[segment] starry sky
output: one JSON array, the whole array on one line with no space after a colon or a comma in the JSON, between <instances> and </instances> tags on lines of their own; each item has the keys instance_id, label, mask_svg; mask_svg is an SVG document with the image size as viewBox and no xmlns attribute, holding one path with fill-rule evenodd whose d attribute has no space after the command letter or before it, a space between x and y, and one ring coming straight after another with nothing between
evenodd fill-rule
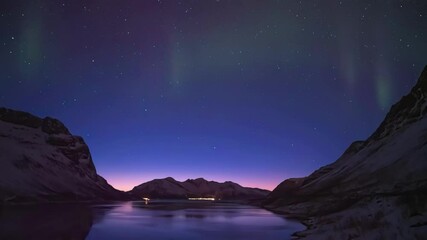
<instances>
[{"instance_id":1,"label":"starry sky","mask_svg":"<svg viewBox=\"0 0 427 240\"><path fill-rule=\"evenodd\" d=\"M285 178L304 176L321 166L335 161L352 141L368 137L377 127L393 103L410 90L427 61L427 1L252 1L248 0L180 1L153 0L139 1L19 1L5 0L0 2L0 106L30 112L39 116L52 116L63 121L73 134L82 135L89 146L98 172L116 188L126 190L151 179L171 176L179 180L201 177L218 181L230 180L248 186L272 189Z\"/></svg>"}]
</instances>

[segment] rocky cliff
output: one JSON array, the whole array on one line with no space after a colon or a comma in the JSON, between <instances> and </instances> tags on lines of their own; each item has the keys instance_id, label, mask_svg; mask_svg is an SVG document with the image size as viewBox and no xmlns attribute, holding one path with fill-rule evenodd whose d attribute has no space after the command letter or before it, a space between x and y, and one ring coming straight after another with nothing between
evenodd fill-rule
<instances>
[{"instance_id":1,"label":"rocky cliff","mask_svg":"<svg viewBox=\"0 0 427 240\"><path fill-rule=\"evenodd\" d=\"M109 200L126 198L126 194L116 190L106 182L106 180L97 174L89 149L81 137L72 135L62 122L49 117L42 119L27 113L4 108L0 108L0 202L53 201Z\"/></svg>"},{"instance_id":2,"label":"rocky cliff","mask_svg":"<svg viewBox=\"0 0 427 240\"><path fill-rule=\"evenodd\" d=\"M367 140L354 142L349 147L337 161L321 168L304 178L286 180L274 189L263 204L268 208L304 219L309 229L296 234L305 239L425 239L427 235L427 86L427 66L419 78L417 83L408 94L392 107L379 127Z\"/></svg>"}]
</instances>

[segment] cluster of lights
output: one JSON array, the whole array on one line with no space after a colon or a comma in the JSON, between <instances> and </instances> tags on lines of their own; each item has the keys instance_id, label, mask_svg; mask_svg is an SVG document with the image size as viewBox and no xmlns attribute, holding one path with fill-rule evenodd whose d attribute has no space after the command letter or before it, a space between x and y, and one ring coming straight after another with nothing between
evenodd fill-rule
<instances>
[{"instance_id":1,"label":"cluster of lights","mask_svg":"<svg viewBox=\"0 0 427 240\"><path fill-rule=\"evenodd\" d=\"M188 198L188 200L195 200L210 201L215 201L215 198L206 198L200 197L202 198Z\"/></svg>"}]
</instances>

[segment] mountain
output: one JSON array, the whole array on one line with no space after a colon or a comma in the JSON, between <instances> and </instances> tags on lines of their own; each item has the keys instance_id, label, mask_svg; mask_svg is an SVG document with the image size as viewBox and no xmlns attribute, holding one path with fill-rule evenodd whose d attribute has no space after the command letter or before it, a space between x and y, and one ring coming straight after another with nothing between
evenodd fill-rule
<instances>
[{"instance_id":1,"label":"mountain","mask_svg":"<svg viewBox=\"0 0 427 240\"><path fill-rule=\"evenodd\" d=\"M28 113L4 108L0 108L0 202L55 201L98 200L124 199L128 194L116 190L106 182L106 180L97 174L89 149L81 137L72 135L62 122L49 117L42 119Z\"/></svg>"},{"instance_id":2,"label":"mountain","mask_svg":"<svg viewBox=\"0 0 427 240\"><path fill-rule=\"evenodd\" d=\"M183 182L180 182L170 177L162 179L156 179L142 184L133 188L130 192L135 195L141 197L145 197L157 199L186 199L190 197L214 197L215 199L228 200L243 200L265 198L271 191L255 188L251 188L243 187L236 183L228 181L223 183L219 183L214 181L208 181L202 178L193 179L189 179Z\"/></svg>"},{"instance_id":3,"label":"mountain","mask_svg":"<svg viewBox=\"0 0 427 240\"><path fill-rule=\"evenodd\" d=\"M427 66L419 78L417 83L408 94L392 107L376 131L367 140L353 142L338 160L315 171L307 177L290 179L284 181L273 190L264 203L267 208L303 219L308 229L295 235L307 239L426 239L427 235L427 86Z\"/></svg>"}]
</instances>

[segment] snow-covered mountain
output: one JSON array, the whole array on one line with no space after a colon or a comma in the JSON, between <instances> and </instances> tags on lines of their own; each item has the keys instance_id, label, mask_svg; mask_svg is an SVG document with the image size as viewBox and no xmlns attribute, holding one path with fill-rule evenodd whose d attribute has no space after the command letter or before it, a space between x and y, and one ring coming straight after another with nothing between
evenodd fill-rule
<instances>
[{"instance_id":1,"label":"snow-covered mountain","mask_svg":"<svg viewBox=\"0 0 427 240\"><path fill-rule=\"evenodd\" d=\"M4 108L0 108L0 202L43 201L62 201L120 199L128 195L115 189L107 183L105 179L98 175L94 166L89 149L81 137L71 135L68 129L58 120L48 117L42 119L27 113Z\"/></svg>"},{"instance_id":2,"label":"snow-covered mountain","mask_svg":"<svg viewBox=\"0 0 427 240\"><path fill-rule=\"evenodd\" d=\"M170 177L162 179L156 179L142 184L133 188L130 192L135 195L141 197L145 197L159 199L185 199L191 197L213 197L217 199L228 200L241 200L265 198L271 191L254 188L243 187L236 183L228 181L223 183L219 183L214 181L208 181L202 178L193 179L189 179L183 182L178 181Z\"/></svg>"},{"instance_id":3,"label":"snow-covered mountain","mask_svg":"<svg viewBox=\"0 0 427 240\"><path fill-rule=\"evenodd\" d=\"M286 180L276 187L265 202L265 207L304 219L308 226L308 230L296 234L307 239L427 239L427 86L427 66L411 92L394 105L378 128L367 140L354 142L349 147L338 160L317 170L307 177Z\"/></svg>"}]
</instances>

